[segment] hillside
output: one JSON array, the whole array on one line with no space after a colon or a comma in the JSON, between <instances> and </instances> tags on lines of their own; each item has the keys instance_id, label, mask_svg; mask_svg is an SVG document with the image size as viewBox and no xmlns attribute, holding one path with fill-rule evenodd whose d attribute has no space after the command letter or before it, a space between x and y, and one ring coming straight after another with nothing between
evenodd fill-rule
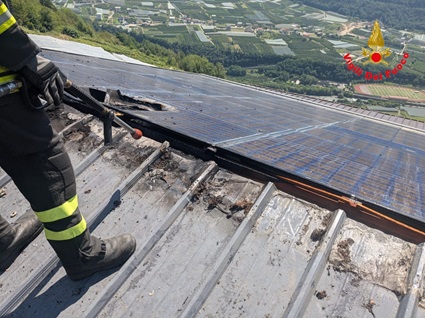
<instances>
[{"instance_id":1,"label":"hillside","mask_svg":"<svg viewBox=\"0 0 425 318\"><path fill-rule=\"evenodd\" d=\"M423 24L423 18L425 15L425 8L423 0L353 0L349 1L331 0L303 0L298 2L323 10L333 11L350 17L354 17L363 20L372 21L376 19L380 20L385 26L403 30L405 29L412 30L418 30L425 31L425 24Z\"/></svg>"},{"instance_id":2,"label":"hillside","mask_svg":"<svg viewBox=\"0 0 425 318\"><path fill-rule=\"evenodd\" d=\"M369 34L366 23L353 22L352 16L343 17L336 14L286 0L279 4L268 1L261 4L243 0L232 4L232 8L216 0L214 5L190 1L172 3L172 9L164 11L164 2L153 3L149 2L134 3L130 0L112 0L106 3L100 0L87 3L76 3L57 1L53 4L50 0L15 0L13 4L13 12L21 26L31 33L40 33L102 47L109 52L122 54L160 67L176 69L224 78L253 85L301 94L347 98L353 97L352 84L365 84L369 81L346 70L342 56L349 50L353 56L359 56ZM420 47L408 44L407 51L416 50L400 73L384 80L399 85L407 85L419 88L425 87L425 55ZM395 29L385 33L386 45L395 51L388 65L391 69L397 66L402 44L414 37L413 33L403 39L404 35ZM385 66L369 66L368 71L378 74L387 70ZM395 107L395 102L379 101L379 105ZM226 13L226 20L221 21L219 14ZM331 1L326 5L331 6L336 2ZM343 35L340 30L350 30ZM363 106L360 101L355 106Z\"/></svg>"}]
</instances>

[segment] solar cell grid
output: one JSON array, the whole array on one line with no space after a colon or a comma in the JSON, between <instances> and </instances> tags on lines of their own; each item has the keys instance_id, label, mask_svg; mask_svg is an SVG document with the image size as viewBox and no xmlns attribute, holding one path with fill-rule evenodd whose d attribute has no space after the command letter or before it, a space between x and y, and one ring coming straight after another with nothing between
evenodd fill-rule
<instances>
[{"instance_id":1,"label":"solar cell grid","mask_svg":"<svg viewBox=\"0 0 425 318\"><path fill-rule=\"evenodd\" d=\"M382 157L375 165L376 169L380 169L379 170L389 174L393 174L397 172L397 161L391 158Z\"/></svg>"},{"instance_id":2,"label":"solar cell grid","mask_svg":"<svg viewBox=\"0 0 425 318\"><path fill-rule=\"evenodd\" d=\"M280 129L276 129L276 131L279 130L279 131L281 130L294 131L303 127L305 126L302 123L294 121L290 122L289 121L278 125L278 128Z\"/></svg>"},{"instance_id":3,"label":"solar cell grid","mask_svg":"<svg viewBox=\"0 0 425 318\"><path fill-rule=\"evenodd\" d=\"M399 204L408 205L414 204L418 204L420 202L418 201L419 197L412 192L406 192L405 190L405 186L414 187L416 186L410 182L400 178L395 178L394 182L393 183L392 193L390 193L391 197L394 197Z\"/></svg>"},{"instance_id":4,"label":"solar cell grid","mask_svg":"<svg viewBox=\"0 0 425 318\"><path fill-rule=\"evenodd\" d=\"M307 149L298 143L293 143L295 142L287 141L289 142L281 143L276 143L268 147L261 150L258 149L251 154L257 155L255 154L263 153L274 154L273 160L281 161L282 160L289 156L292 156L300 154L304 156L309 156L309 153L305 151Z\"/></svg>"},{"instance_id":5,"label":"solar cell grid","mask_svg":"<svg viewBox=\"0 0 425 318\"><path fill-rule=\"evenodd\" d=\"M204 105L196 105L195 108L199 108L199 112L202 108L202 113L208 115L214 115L230 123L240 124L241 120L243 120L244 126L249 127L253 129L260 129L263 131L267 131L271 132L289 128L294 129L303 127L303 123L301 121L297 121L286 118L282 123L276 122L276 114L272 114L261 112L257 110L252 110L252 109L248 112L239 110L242 108L239 106L234 109L229 110L225 112L218 112L212 107L206 109ZM223 116L222 118L219 116Z\"/></svg>"},{"instance_id":6,"label":"solar cell grid","mask_svg":"<svg viewBox=\"0 0 425 318\"><path fill-rule=\"evenodd\" d=\"M311 158L308 158L306 157L301 160L297 160L297 158L289 158L285 159L284 163L281 164L282 168L284 165L287 169L291 169L291 171L297 171L304 170L308 165L308 164L311 160Z\"/></svg>"},{"instance_id":7,"label":"solar cell grid","mask_svg":"<svg viewBox=\"0 0 425 318\"><path fill-rule=\"evenodd\" d=\"M399 151L402 150L398 147L387 147L382 155L385 159L386 158L396 161L400 161L404 151ZM394 144L390 146L396 146Z\"/></svg>"},{"instance_id":8,"label":"solar cell grid","mask_svg":"<svg viewBox=\"0 0 425 318\"><path fill-rule=\"evenodd\" d=\"M253 158L262 162L270 162L274 160L275 159L273 155L270 153L265 152L265 153L258 152L252 155Z\"/></svg>"},{"instance_id":9,"label":"solar cell grid","mask_svg":"<svg viewBox=\"0 0 425 318\"><path fill-rule=\"evenodd\" d=\"M320 162L315 162L311 165L304 171L304 174L308 175L312 180L316 180L320 183L325 181L327 185L329 182L332 178L332 176L339 167L344 167L347 163L346 161L340 162L336 165L335 161L329 160L325 160Z\"/></svg>"},{"instance_id":10,"label":"solar cell grid","mask_svg":"<svg viewBox=\"0 0 425 318\"><path fill-rule=\"evenodd\" d=\"M310 169L308 168L320 160L322 162L326 155L326 153L314 150L310 151L309 149L302 148L298 148L296 152L292 153L288 152L286 155L278 159L275 159L274 163L281 163L286 164L287 160L292 160L298 164L296 164L297 168L296 173L302 173L300 172ZM326 165L326 161L324 164Z\"/></svg>"},{"instance_id":11,"label":"solar cell grid","mask_svg":"<svg viewBox=\"0 0 425 318\"><path fill-rule=\"evenodd\" d=\"M267 151L271 156L272 154L272 158L276 158L274 159L281 157L285 155L287 150L287 146L285 146L281 145L283 146L271 147L273 148L268 148Z\"/></svg>"},{"instance_id":12,"label":"solar cell grid","mask_svg":"<svg viewBox=\"0 0 425 318\"><path fill-rule=\"evenodd\" d=\"M286 143L270 147L270 140L267 151L268 155L264 157L264 153L256 153L255 157L261 160L271 160L276 165L284 169L288 169L301 174L310 179L312 178L321 182L337 188L344 191L361 193L366 194L372 198L375 202L381 202L388 191L391 184L391 174L387 174L381 170L381 166L371 170L369 167L373 165L376 161L382 162L384 169L392 173L396 167L396 161L392 159L381 160L372 152L361 150L366 148L356 148L348 146L341 146L340 144L332 145L333 141L325 140L319 137L328 136L335 137L339 136L334 133L318 134L318 136L314 136L305 133L294 135L285 135ZM352 142L361 147L371 143L355 139ZM400 152L396 149L391 149L391 156L400 155ZM378 150L373 152L379 152L386 148L382 146ZM336 152L333 158L331 148L332 149ZM349 137L345 140L351 141ZM280 158L273 160L273 159L279 156Z\"/></svg>"},{"instance_id":13,"label":"solar cell grid","mask_svg":"<svg viewBox=\"0 0 425 318\"><path fill-rule=\"evenodd\" d=\"M386 148L382 145L378 145L368 140L364 140L357 138L350 140L350 142L346 144L349 145L354 148L359 149L365 150L370 153L376 155L374 156L379 155L383 153Z\"/></svg>"},{"instance_id":14,"label":"solar cell grid","mask_svg":"<svg viewBox=\"0 0 425 318\"><path fill-rule=\"evenodd\" d=\"M336 133L333 131L329 130L325 128L323 129L317 129L316 133L316 137L317 136L324 139L332 140L336 140L341 138L341 135Z\"/></svg>"},{"instance_id":15,"label":"solar cell grid","mask_svg":"<svg viewBox=\"0 0 425 318\"><path fill-rule=\"evenodd\" d=\"M379 138L387 139L388 138L392 138L397 134L400 129L400 128L387 125L383 125L373 121L367 120L362 120L365 124L363 127L365 134L367 131L367 133L371 132L373 136L375 136Z\"/></svg>"},{"instance_id":16,"label":"solar cell grid","mask_svg":"<svg viewBox=\"0 0 425 318\"><path fill-rule=\"evenodd\" d=\"M252 153L258 152L258 149L262 147L266 148L274 145L275 144L275 140L271 139L263 139L259 140L256 140L239 144L234 145L233 148L236 151L242 154L243 153L254 154Z\"/></svg>"},{"instance_id":17,"label":"solar cell grid","mask_svg":"<svg viewBox=\"0 0 425 318\"><path fill-rule=\"evenodd\" d=\"M352 188L358 182L354 182L357 181L362 176L370 170L370 168L364 165L354 162L346 161L346 163L338 169L336 169L335 174L331 177L334 178L342 178L345 180L349 181L348 184L350 184Z\"/></svg>"},{"instance_id":18,"label":"solar cell grid","mask_svg":"<svg viewBox=\"0 0 425 318\"><path fill-rule=\"evenodd\" d=\"M402 162L397 162L398 166L398 175L403 177L409 180L415 180L417 175L417 170L415 166L416 162L415 158L411 158L407 156L402 156L404 157L402 160L403 164L400 163Z\"/></svg>"},{"instance_id":19,"label":"solar cell grid","mask_svg":"<svg viewBox=\"0 0 425 318\"><path fill-rule=\"evenodd\" d=\"M320 182L328 182L332 179L334 175L338 170L339 169L346 166L348 162L349 161L341 160L336 158L328 157L330 158L325 158L321 161L316 163L310 167L309 167L311 171L314 171L321 170L327 174L323 174L322 179L321 177ZM338 161L338 165L335 165L335 161Z\"/></svg>"},{"instance_id":20,"label":"solar cell grid","mask_svg":"<svg viewBox=\"0 0 425 318\"><path fill-rule=\"evenodd\" d=\"M388 128L397 130L399 128L390 127L392 126L387 126L380 124L375 121L367 119L361 118L358 120L350 122L350 127L354 130L359 130L363 132L370 130L372 130L378 132L380 131L383 132L387 131Z\"/></svg>"},{"instance_id":21,"label":"solar cell grid","mask_svg":"<svg viewBox=\"0 0 425 318\"><path fill-rule=\"evenodd\" d=\"M359 150L353 160L354 162L359 164L363 166L371 167L374 166L377 160L377 156L366 151L360 150Z\"/></svg>"},{"instance_id":22,"label":"solar cell grid","mask_svg":"<svg viewBox=\"0 0 425 318\"><path fill-rule=\"evenodd\" d=\"M417 155L416 158L416 166L417 168L415 169L417 173L425 173L425 156Z\"/></svg>"},{"instance_id":23,"label":"solar cell grid","mask_svg":"<svg viewBox=\"0 0 425 318\"><path fill-rule=\"evenodd\" d=\"M331 171L331 167L330 167L324 162L319 162L320 160L316 158L310 156L306 156L304 162L303 160L304 165L300 166L300 164L296 162L296 158L293 158L293 160L288 160L288 165L286 160L276 161L273 165L286 171L290 171L292 170L284 170L291 167L295 168L292 171L295 175L303 175L306 179L311 179L310 176L314 177L313 180L316 180L317 176L320 175L324 177L329 174L329 171ZM311 172L316 170L316 173Z\"/></svg>"},{"instance_id":24,"label":"solar cell grid","mask_svg":"<svg viewBox=\"0 0 425 318\"><path fill-rule=\"evenodd\" d=\"M299 121L302 123L303 123L304 126L308 127L310 127L308 126L313 127L317 126L317 120L309 119L304 119Z\"/></svg>"},{"instance_id":25,"label":"solar cell grid","mask_svg":"<svg viewBox=\"0 0 425 318\"><path fill-rule=\"evenodd\" d=\"M353 138L353 137L346 134L334 134L335 136L333 139L329 138L330 140L334 140L334 141L339 143L342 145L351 145L357 140Z\"/></svg>"},{"instance_id":26,"label":"solar cell grid","mask_svg":"<svg viewBox=\"0 0 425 318\"><path fill-rule=\"evenodd\" d=\"M291 141L295 142L303 140L302 141L302 146L304 146L306 148L313 148L319 143L323 141L320 138L316 137L310 133L299 133L293 135L298 138L296 138Z\"/></svg>"},{"instance_id":27,"label":"solar cell grid","mask_svg":"<svg viewBox=\"0 0 425 318\"><path fill-rule=\"evenodd\" d=\"M289 143L273 148L269 148L264 151L253 154L256 155L259 153L271 153L275 154L274 159L270 161L274 163L283 163L284 165L285 160L289 157L295 156L299 158L311 158L312 161L317 161L326 156L326 153L320 152L314 149L304 147L301 145L294 143Z\"/></svg>"},{"instance_id":28,"label":"solar cell grid","mask_svg":"<svg viewBox=\"0 0 425 318\"><path fill-rule=\"evenodd\" d=\"M336 142L326 141L327 140L321 142L321 143L316 145L315 148L323 152L328 152L332 155L335 155L333 154L338 153L339 150L342 146Z\"/></svg>"},{"instance_id":29,"label":"solar cell grid","mask_svg":"<svg viewBox=\"0 0 425 318\"><path fill-rule=\"evenodd\" d=\"M395 137L393 141L403 146L408 146L416 149L420 149L420 148L425 141L425 135L421 136L417 134L410 132L402 130L401 129ZM424 154L425 156L425 151Z\"/></svg>"},{"instance_id":30,"label":"solar cell grid","mask_svg":"<svg viewBox=\"0 0 425 318\"><path fill-rule=\"evenodd\" d=\"M342 120L346 120L347 117L337 112L330 111L326 114L318 108L311 105L299 104L299 102L293 101L283 101L278 104L272 99L266 103L262 103L258 106L265 106L277 110L281 110L286 117L302 119L303 118L313 118L319 122L337 122Z\"/></svg>"},{"instance_id":31,"label":"solar cell grid","mask_svg":"<svg viewBox=\"0 0 425 318\"><path fill-rule=\"evenodd\" d=\"M420 203L422 203L418 200L418 196L417 196L412 192L406 192L404 187L409 186L413 187L416 185L412 184L406 183L406 180L397 178L394 179L391 190L389 194L392 199L393 197L393 199L395 203L403 206L410 205L418 206L418 211L420 211Z\"/></svg>"},{"instance_id":32,"label":"solar cell grid","mask_svg":"<svg viewBox=\"0 0 425 318\"><path fill-rule=\"evenodd\" d=\"M193 111L190 117L185 114L176 113L156 112L156 120L166 127L167 127L183 133L190 133L195 138L205 141L211 141L216 142L241 137L255 133L251 130L240 127L218 120L212 120L212 119L198 114Z\"/></svg>"},{"instance_id":33,"label":"solar cell grid","mask_svg":"<svg viewBox=\"0 0 425 318\"><path fill-rule=\"evenodd\" d=\"M337 148L335 153L332 153L332 155L334 155L336 157L348 160L354 160L355 157L359 151L358 149L352 147L346 146L342 146L338 148Z\"/></svg>"},{"instance_id":34,"label":"solar cell grid","mask_svg":"<svg viewBox=\"0 0 425 318\"><path fill-rule=\"evenodd\" d=\"M393 174L378 169L372 168L366 176L365 176L363 185L368 185L369 183L372 187L373 192L373 188L382 190L384 190L380 192L387 192L391 185L391 181Z\"/></svg>"},{"instance_id":35,"label":"solar cell grid","mask_svg":"<svg viewBox=\"0 0 425 318\"><path fill-rule=\"evenodd\" d=\"M175 131L213 144L229 140L257 138L260 130L264 135L275 132L283 132L258 140L223 144L224 148L290 173L303 177L365 200L416 218L418 209L423 207L425 172L425 143L418 141L425 135L406 131L395 126L365 119L357 115L313 105L310 98L304 102L199 75L135 66L124 66L116 71L118 63L93 61L82 71L75 67L79 62L64 65L68 70L75 69L75 76L81 83L112 88L119 82L121 87L138 88L149 97L177 107L178 112L171 114L148 112L141 114L146 118ZM354 112L359 110L347 106L327 103L332 106ZM392 120L393 116L376 114L365 110L370 115ZM411 202L415 196L422 203ZM393 185L394 179L401 180L397 185ZM410 120L401 120L408 125Z\"/></svg>"}]
</instances>

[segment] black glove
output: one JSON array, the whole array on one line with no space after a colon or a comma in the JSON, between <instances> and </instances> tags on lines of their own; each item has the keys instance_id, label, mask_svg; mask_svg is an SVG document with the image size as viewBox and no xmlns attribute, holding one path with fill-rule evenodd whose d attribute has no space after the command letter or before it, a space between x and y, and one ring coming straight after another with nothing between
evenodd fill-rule
<instances>
[{"instance_id":1,"label":"black glove","mask_svg":"<svg viewBox=\"0 0 425 318\"><path fill-rule=\"evenodd\" d=\"M40 56L36 56L32 61L25 66L19 71L23 78L29 82L35 89L35 95L41 95L46 100L48 105L53 103L57 106L60 104L63 98L64 86L64 82L66 82L66 78L56 65L51 61Z\"/></svg>"}]
</instances>

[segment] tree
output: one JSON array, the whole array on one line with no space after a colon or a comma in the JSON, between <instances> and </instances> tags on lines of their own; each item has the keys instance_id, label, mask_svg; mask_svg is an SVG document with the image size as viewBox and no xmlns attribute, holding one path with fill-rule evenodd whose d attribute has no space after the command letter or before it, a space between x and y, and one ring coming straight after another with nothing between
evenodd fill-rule
<instances>
[{"instance_id":1,"label":"tree","mask_svg":"<svg viewBox=\"0 0 425 318\"><path fill-rule=\"evenodd\" d=\"M40 0L40 4L43 6L55 11L57 10L53 3L52 4L51 0Z\"/></svg>"},{"instance_id":2,"label":"tree","mask_svg":"<svg viewBox=\"0 0 425 318\"><path fill-rule=\"evenodd\" d=\"M288 72L284 71L280 71L280 73L278 77L277 76L276 81L283 82L287 82L290 78L290 74Z\"/></svg>"},{"instance_id":3,"label":"tree","mask_svg":"<svg viewBox=\"0 0 425 318\"><path fill-rule=\"evenodd\" d=\"M41 32L45 32L53 30L53 20L49 10L45 8L42 8L40 12L40 23L41 25L40 30Z\"/></svg>"},{"instance_id":4,"label":"tree","mask_svg":"<svg viewBox=\"0 0 425 318\"><path fill-rule=\"evenodd\" d=\"M232 65L227 68L227 75L232 76L241 77L246 75L246 70L240 66L236 65Z\"/></svg>"},{"instance_id":5,"label":"tree","mask_svg":"<svg viewBox=\"0 0 425 318\"><path fill-rule=\"evenodd\" d=\"M318 83L318 79L315 77L311 75L305 74L303 74L300 79L301 83L305 85L314 85Z\"/></svg>"},{"instance_id":6,"label":"tree","mask_svg":"<svg viewBox=\"0 0 425 318\"><path fill-rule=\"evenodd\" d=\"M178 61L180 69L191 72L197 73L201 73L210 75L214 75L214 65L208 61L205 57L201 57L197 55L192 54L185 56L179 63Z\"/></svg>"},{"instance_id":7,"label":"tree","mask_svg":"<svg viewBox=\"0 0 425 318\"><path fill-rule=\"evenodd\" d=\"M225 78L226 72L224 66L220 63L216 63L215 66L214 76L221 78Z\"/></svg>"},{"instance_id":8,"label":"tree","mask_svg":"<svg viewBox=\"0 0 425 318\"><path fill-rule=\"evenodd\" d=\"M61 33L69 36L73 38L79 38L78 32L74 29L67 27L65 27L63 28Z\"/></svg>"}]
</instances>

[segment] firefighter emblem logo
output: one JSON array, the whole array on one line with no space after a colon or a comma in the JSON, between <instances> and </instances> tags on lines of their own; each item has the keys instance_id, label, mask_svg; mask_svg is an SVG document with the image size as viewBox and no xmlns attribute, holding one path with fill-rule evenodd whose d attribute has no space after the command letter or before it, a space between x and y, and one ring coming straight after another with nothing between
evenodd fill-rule
<instances>
[{"instance_id":1,"label":"firefighter emblem logo","mask_svg":"<svg viewBox=\"0 0 425 318\"><path fill-rule=\"evenodd\" d=\"M375 20L373 28L372 33L368 41L368 45L371 50L363 48L362 53L363 57L368 58L368 60L362 63L365 65L370 63L377 64L381 63L388 66L388 62L384 60L391 55L391 50L388 48L384 48L384 41L380 27L379 22Z\"/></svg>"}]
</instances>

